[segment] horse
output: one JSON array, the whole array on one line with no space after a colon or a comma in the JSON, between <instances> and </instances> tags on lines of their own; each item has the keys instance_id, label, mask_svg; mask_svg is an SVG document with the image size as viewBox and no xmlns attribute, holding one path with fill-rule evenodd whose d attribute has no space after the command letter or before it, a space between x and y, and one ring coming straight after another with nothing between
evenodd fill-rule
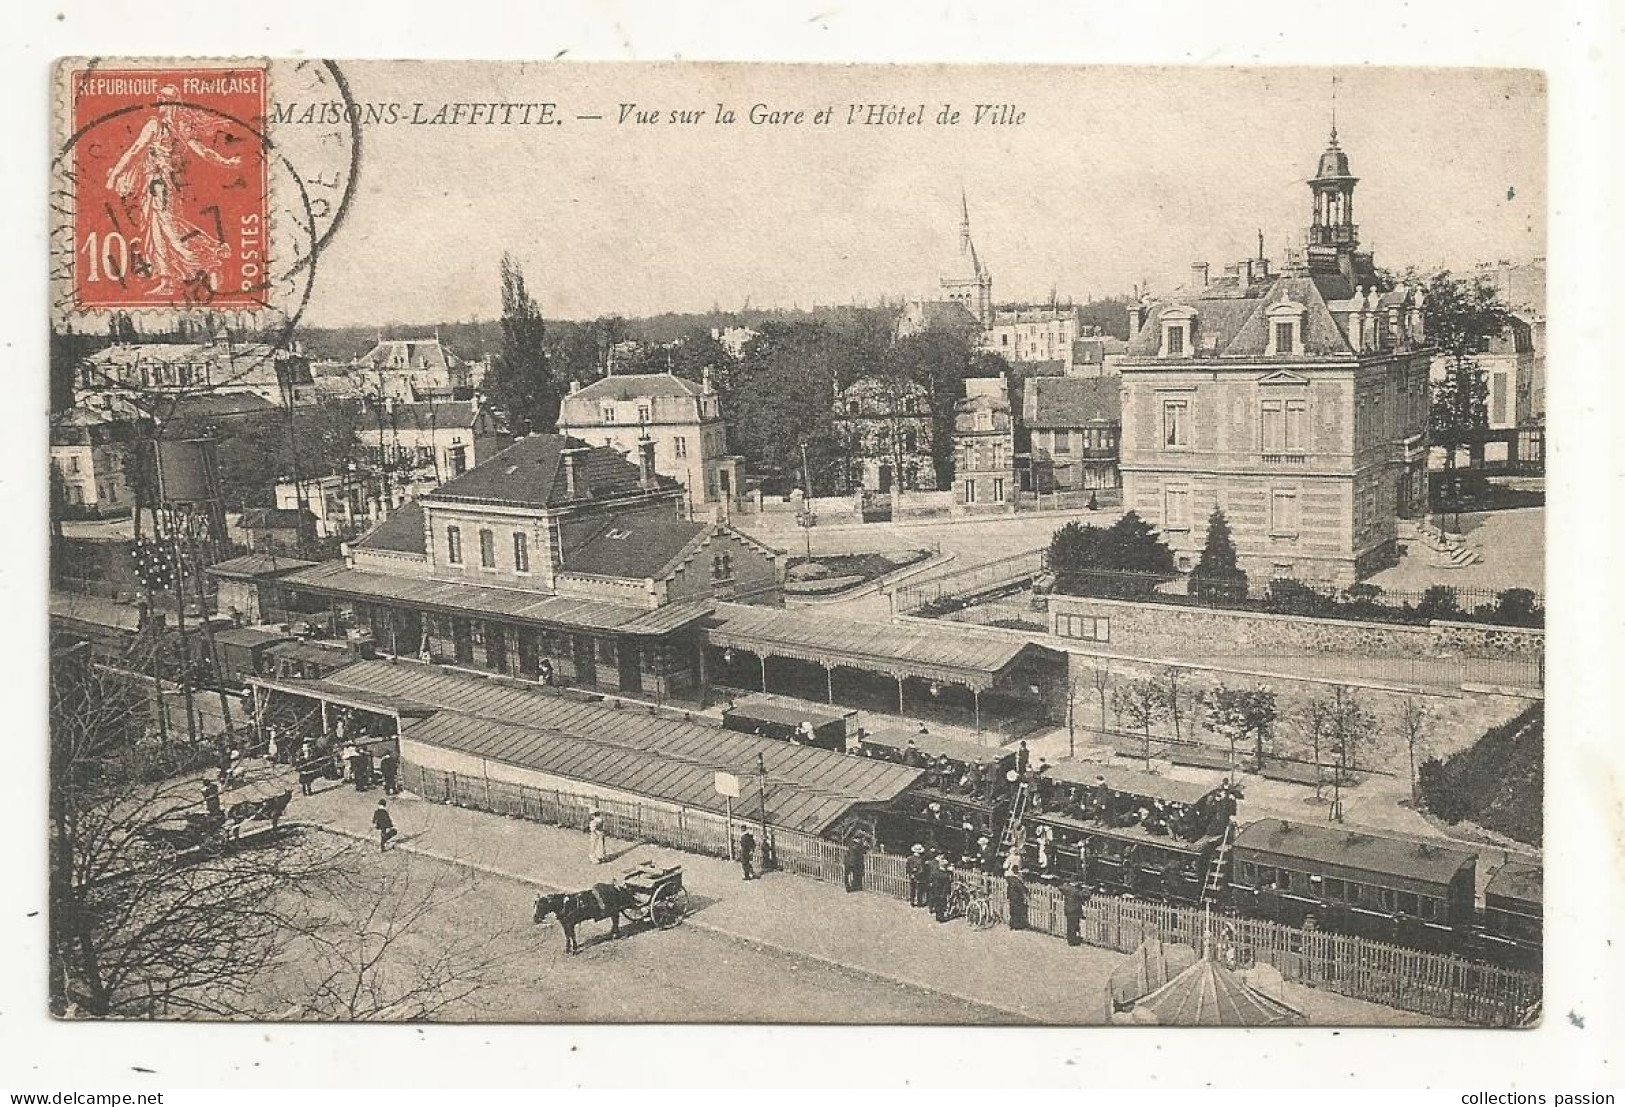
<instances>
[{"instance_id":1,"label":"horse","mask_svg":"<svg viewBox=\"0 0 1625 1107\"><path fill-rule=\"evenodd\" d=\"M537 896L532 921L539 924L552 914L557 917L564 931L566 942L566 952L574 955L581 948L576 937L576 925L584 921L599 921L607 919L613 924L609 936L612 941L620 937L620 911L634 902L631 893L616 884L598 883L588 890Z\"/></svg>"},{"instance_id":2,"label":"horse","mask_svg":"<svg viewBox=\"0 0 1625 1107\"><path fill-rule=\"evenodd\" d=\"M240 834L242 824L251 820L269 821L274 832L277 828L280 820L290 803L292 794L291 790L285 790L279 794L257 800L246 800L235 803L228 809L227 818L231 825L234 839Z\"/></svg>"}]
</instances>

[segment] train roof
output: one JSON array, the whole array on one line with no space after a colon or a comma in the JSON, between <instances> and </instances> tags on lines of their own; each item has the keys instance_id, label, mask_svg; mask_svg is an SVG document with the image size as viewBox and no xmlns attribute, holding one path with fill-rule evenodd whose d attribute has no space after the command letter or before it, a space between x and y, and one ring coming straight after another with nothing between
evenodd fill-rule
<instances>
[{"instance_id":1,"label":"train roof","mask_svg":"<svg viewBox=\"0 0 1625 1107\"><path fill-rule=\"evenodd\" d=\"M1162 849L1195 855L1202 854L1217 836L1207 836L1194 840L1181 839L1172 835L1155 835L1139 826L1123 827L1109 827L1099 823L1081 821L1065 815L1052 813L1040 813L1031 816L1034 821L1096 837L1109 838L1136 845L1150 845Z\"/></svg>"},{"instance_id":2,"label":"train roof","mask_svg":"<svg viewBox=\"0 0 1625 1107\"><path fill-rule=\"evenodd\" d=\"M1495 872L1485 887L1485 895L1537 904L1543 903L1543 865L1520 861L1508 861Z\"/></svg>"},{"instance_id":3,"label":"train roof","mask_svg":"<svg viewBox=\"0 0 1625 1107\"><path fill-rule=\"evenodd\" d=\"M1475 852L1435 843L1380 835L1366 830L1289 822L1278 818L1264 818L1250 824L1236 837L1235 848L1252 850L1284 858L1296 858L1426 882L1448 884L1461 870L1477 861Z\"/></svg>"},{"instance_id":4,"label":"train roof","mask_svg":"<svg viewBox=\"0 0 1625 1107\"><path fill-rule=\"evenodd\" d=\"M1144 772L1093 762L1062 761L1048 766L1047 775L1052 779L1080 785L1094 785L1100 778L1115 791L1155 799L1187 804L1197 803L1215 789L1209 786Z\"/></svg>"},{"instance_id":5,"label":"train roof","mask_svg":"<svg viewBox=\"0 0 1625 1107\"><path fill-rule=\"evenodd\" d=\"M804 721L820 729L831 724L842 723L856 715L856 710L832 706L814 704L806 701L764 693L753 693L739 698L723 710L724 717L736 717L740 719L797 727Z\"/></svg>"},{"instance_id":6,"label":"train roof","mask_svg":"<svg viewBox=\"0 0 1625 1107\"><path fill-rule=\"evenodd\" d=\"M903 728L891 727L872 731L865 730L863 742L901 751L912 741L922 754L933 756L942 755L961 763L994 764L1016 756L1013 752L997 746L986 746L973 742L931 733L915 733Z\"/></svg>"}]
</instances>

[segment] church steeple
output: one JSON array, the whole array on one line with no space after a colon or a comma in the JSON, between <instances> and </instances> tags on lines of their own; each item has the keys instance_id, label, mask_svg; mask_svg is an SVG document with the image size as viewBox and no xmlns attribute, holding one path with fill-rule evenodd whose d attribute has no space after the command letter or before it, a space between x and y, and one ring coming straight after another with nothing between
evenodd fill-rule
<instances>
[{"instance_id":1,"label":"church steeple","mask_svg":"<svg viewBox=\"0 0 1625 1107\"><path fill-rule=\"evenodd\" d=\"M962 304L983 327L991 325L993 316L991 275L982 263L971 234L967 195L962 187L961 194L961 219L958 254L955 264L941 279L941 287L947 299Z\"/></svg>"}]
</instances>

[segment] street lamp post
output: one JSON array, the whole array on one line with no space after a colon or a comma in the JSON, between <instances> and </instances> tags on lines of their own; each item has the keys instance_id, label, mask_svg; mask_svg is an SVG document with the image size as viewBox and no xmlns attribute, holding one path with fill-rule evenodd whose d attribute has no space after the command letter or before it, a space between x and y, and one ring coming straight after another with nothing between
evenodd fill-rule
<instances>
[{"instance_id":1,"label":"street lamp post","mask_svg":"<svg viewBox=\"0 0 1625 1107\"><path fill-rule=\"evenodd\" d=\"M768 866L768 825L766 805L766 779L765 756L759 751L758 759L759 793L760 817L762 832L762 870L766 870Z\"/></svg>"}]
</instances>

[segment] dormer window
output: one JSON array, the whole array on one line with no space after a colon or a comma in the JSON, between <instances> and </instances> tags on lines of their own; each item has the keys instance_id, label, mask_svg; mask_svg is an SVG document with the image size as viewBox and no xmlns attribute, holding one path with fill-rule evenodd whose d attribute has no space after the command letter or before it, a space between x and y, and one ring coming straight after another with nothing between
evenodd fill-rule
<instances>
[{"instance_id":1,"label":"dormer window","mask_svg":"<svg viewBox=\"0 0 1625 1107\"><path fill-rule=\"evenodd\" d=\"M1196 314L1191 308L1178 307L1165 310L1161 316L1161 345L1158 356L1180 358L1192 356L1194 345Z\"/></svg>"},{"instance_id":2,"label":"dormer window","mask_svg":"<svg viewBox=\"0 0 1625 1107\"><path fill-rule=\"evenodd\" d=\"M1290 300L1285 300L1268 309L1268 339L1265 356L1286 356L1304 353L1303 325L1306 314L1305 306Z\"/></svg>"}]
</instances>

